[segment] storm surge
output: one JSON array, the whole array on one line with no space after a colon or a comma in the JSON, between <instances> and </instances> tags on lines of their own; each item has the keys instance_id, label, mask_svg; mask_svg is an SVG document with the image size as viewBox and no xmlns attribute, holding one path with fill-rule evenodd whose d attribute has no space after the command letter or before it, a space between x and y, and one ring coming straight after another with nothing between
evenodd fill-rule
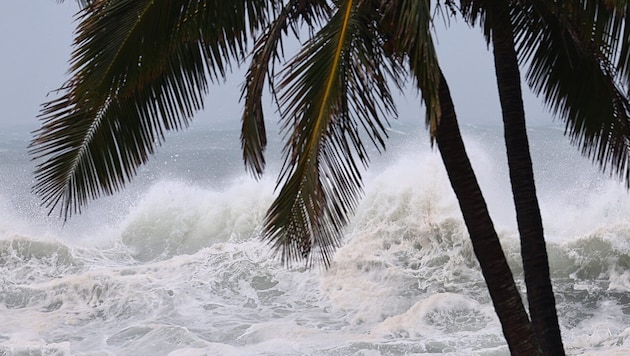
<instances>
[{"instance_id":1,"label":"storm surge","mask_svg":"<svg viewBox=\"0 0 630 356\"><path fill-rule=\"evenodd\" d=\"M172 137L126 192L91 204L84 215L72 218L64 226L40 208L27 191L30 180L12 181L12 176L29 177L32 163L23 155L23 141L10 141L0 148L0 158L4 163L0 178L0 239L0 354L69 354L242 355L352 355L449 354L505 355L508 351L455 199L437 152L421 142L429 139L421 127L396 123L389 152L375 160L365 175L365 193L329 269L306 269L300 265L284 267L260 238L262 220L274 196L273 163L268 177L258 182L244 175L234 131L190 132ZM630 354L630 349L630 197L623 185L602 175L569 146L561 131L551 126L531 130L530 137L562 333L568 354ZM518 286L525 293L518 240L500 128L465 127L465 140Z\"/></svg>"}]
</instances>

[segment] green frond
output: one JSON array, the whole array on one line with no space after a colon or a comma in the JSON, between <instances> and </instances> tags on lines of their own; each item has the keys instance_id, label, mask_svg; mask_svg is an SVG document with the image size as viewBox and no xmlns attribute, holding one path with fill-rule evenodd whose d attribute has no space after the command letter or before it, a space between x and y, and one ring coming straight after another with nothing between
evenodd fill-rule
<instances>
[{"instance_id":1,"label":"green frond","mask_svg":"<svg viewBox=\"0 0 630 356\"><path fill-rule=\"evenodd\" d=\"M263 111L262 98L266 76L270 78L270 85L273 91L273 79L276 62L281 56L283 35L284 37L292 27L296 33L301 22L312 28L322 20L329 17L331 10L327 1L291 0L284 6L264 33L256 42L251 61L241 95L245 98L242 120L241 141L245 166L249 169L256 178L262 175L265 165L264 152L267 142Z\"/></svg>"},{"instance_id":2,"label":"green frond","mask_svg":"<svg viewBox=\"0 0 630 356\"><path fill-rule=\"evenodd\" d=\"M288 264L303 257L309 264L320 262L327 266L331 261L333 251L338 245L349 215L354 211L362 192L361 165L368 165L368 153L362 141L362 131L377 147L384 148L387 122L381 118L395 113L384 70L390 66L386 63L380 36L376 30L377 24L372 12L364 9L356 1L338 2L339 7L330 20L286 67L281 85L281 97L283 129L288 139L285 163L280 176L280 193L268 211L264 227L264 236L281 255L283 263ZM314 251L319 251L319 260L314 259Z\"/></svg>"},{"instance_id":3,"label":"green frond","mask_svg":"<svg viewBox=\"0 0 630 356\"><path fill-rule=\"evenodd\" d=\"M37 167L34 190L51 210L60 204L62 215L66 217L77 211L90 199L119 190L136 172L137 167L142 164L162 141L165 130L177 130L187 126L192 115L203 106L203 96L207 91L207 78L216 79L223 78L232 60L243 58L248 35L267 22L269 2L261 0L223 2L217 1L96 0L81 11L71 66L71 78L60 90L62 96L45 104L40 115L42 123L31 144L31 152L40 162Z\"/></svg>"},{"instance_id":4,"label":"green frond","mask_svg":"<svg viewBox=\"0 0 630 356\"><path fill-rule=\"evenodd\" d=\"M581 147L583 153L598 163L604 171L608 170L630 183L630 104L626 92L618 80L614 63L614 42L608 37L617 34L616 25L595 24L610 16L601 13L607 9L600 7L596 13L585 8L574 8L572 12L562 12L571 16L557 16L559 10L546 2L540 6L532 7L526 11L520 11L521 17L515 17L516 36L522 61L529 64L526 78L535 93L540 94L552 111L566 123L566 129L573 143Z\"/></svg>"},{"instance_id":5,"label":"green frond","mask_svg":"<svg viewBox=\"0 0 630 356\"><path fill-rule=\"evenodd\" d=\"M381 26L385 31L390 33L394 49L394 54L407 59L411 73L422 96L423 101L426 107L426 121L430 131L432 143L434 138L440 115L440 104L438 98L438 93L440 73L436 52L432 36L433 25L431 4L429 0L402 0L391 2L384 2Z\"/></svg>"}]
</instances>

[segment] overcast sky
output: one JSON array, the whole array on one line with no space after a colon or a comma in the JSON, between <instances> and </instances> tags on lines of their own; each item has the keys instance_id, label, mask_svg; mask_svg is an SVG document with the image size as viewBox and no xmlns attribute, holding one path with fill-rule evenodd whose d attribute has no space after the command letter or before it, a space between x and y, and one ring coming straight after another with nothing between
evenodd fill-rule
<instances>
[{"instance_id":1,"label":"overcast sky","mask_svg":"<svg viewBox=\"0 0 630 356\"><path fill-rule=\"evenodd\" d=\"M79 10L76 1L68 0L61 4L54 0L0 0L0 126L6 127L17 126L33 129L38 125L37 116L40 104L54 97L54 93L47 97L48 93L60 86L66 77L73 33L75 27L74 14ZM469 28L460 21L446 30L440 21L437 25L438 29L437 38L440 61L450 86L461 124L472 123L500 124L500 112L491 56L479 30ZM241 107L238 102L242 74L235 74L228 83L212 88L206 106L206 110L195 117L196 121L211 124L213 120L239 122ZM527 119L530 124L551 123L550 115L543 110L541 103L524 88ZM401 119L423 118L423 112L419 111L418 97L408 96L400 102L399 110Z\"/></svg>"}]
</instances>

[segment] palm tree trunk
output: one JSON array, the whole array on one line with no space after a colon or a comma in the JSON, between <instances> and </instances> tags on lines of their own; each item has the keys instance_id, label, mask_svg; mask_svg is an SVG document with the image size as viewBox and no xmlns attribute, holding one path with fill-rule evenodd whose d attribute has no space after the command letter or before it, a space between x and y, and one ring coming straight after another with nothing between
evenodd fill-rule
<instances>
[{"instance_id":1,"label":"palm tree trunk","mask_svg":"<svg viewBox=\"0 0 630 356\"><path fill-rule=\"evenodd\" d=\"M564 352L550 277L550 273L541 217L536 192L532 164L527 137L519 71L509 10L507 1L489 1L492 7L489 12L494 28L502 31L492 31L492 39L496 73L504 124L504 132L510 176L517 217L518 227L521 239L521 252L531 320L537 337L545 354L550 355L564 355Z\"/></svg>"},{"instance_id":2,"label":"palm tree trunk","mask_svg":"<svg viewBox=\"0 0 630 356\"><path fill-rule=\"evenodd\" d=\"M472 242L473 247L485 279L497 314L500 320L510 351L513 355L525 355L530 356L540 354L540 349L505 257L468 157L461 137L450 93L445 78L441 74L439 92L439 97L441 108L441 117L436 132L436 141L452 187L455 192Z\"/></svg>"}]
</instances>

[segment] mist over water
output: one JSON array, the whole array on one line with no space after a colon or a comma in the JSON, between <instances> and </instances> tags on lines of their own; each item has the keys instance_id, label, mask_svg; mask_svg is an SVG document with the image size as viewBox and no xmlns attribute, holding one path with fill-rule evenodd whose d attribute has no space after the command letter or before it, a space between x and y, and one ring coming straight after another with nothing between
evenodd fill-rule
<instances>
[{"instance_id":1,"label":"mist over water","mask_svg":"<svg viewBox=\"0 0 630 356\"><path fill-rule=\"evenodd\" d=\"M454 197L438 154L428 143L428 135L421 125L393 122L387 154L374 156L370 169L364 173L365 195L328 270L305 270L300 264L285 269L258 238L265 211L273 199L281 142L273 141L268 150L270 165L267 176L258 182L247 176L241 163L237 130L200 128L167 137L166 144L122 193L90 203L83 213L62 224L56 216L49 217L30 193L33 164L25 154L28 137L25 133L3 133L0 148L0 354L105 355L146 354L167 355L347 355L451 354L506 355L507 349ZM620 355L630 353L630 204L630 197L623 185L598 172L589 161L580 157L557 126L533 127L529 132L554 284L565 345L570 354ZM518 240L500 127L468 126L463 128L467 148L519 287L523 288Z\"/></svg>"}]
</instances>

